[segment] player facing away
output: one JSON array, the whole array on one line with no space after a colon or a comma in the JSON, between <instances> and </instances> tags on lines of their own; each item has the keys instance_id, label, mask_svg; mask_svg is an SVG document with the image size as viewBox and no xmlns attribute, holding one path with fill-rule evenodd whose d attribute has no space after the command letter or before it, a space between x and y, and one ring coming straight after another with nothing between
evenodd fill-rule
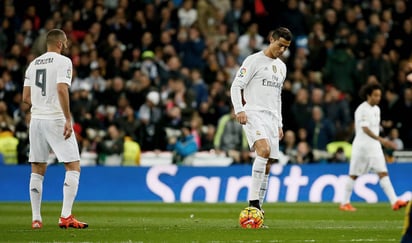
<instances>
[{"instance_id":1,"label":"player facing away","mask_svg":"<svg viewBox=\"0 0 412 243\"><path fill-rule=\"evenodd\" d=\"M290 45L292 40L292 33L287 28L279 27L271 33L269 46L263 50L250 55L244 60L235 77L230 89L232 102L236 116L237 121L242 124L251 150L254 151L256 156L253 162L252 171L252 181L248 195L249 205L261 209L266 192L268 183L268 178L271 165L279 160L279 140L283 137L281 105L281 94L283 83L286 77L287 69L285 64L280 58Z\"/></svg>"},{"instance_id":2,"label":"player facing away","mask_svg":"<svg viewBox=\"0 0 412 243\"><path fill-rule=\"evenodd\" d=\"M54 29L48 32L46 40L47 48L47 52L33 60L28 67L25 74L23 93L23 101L31 106L31 116L29 132L30 149L29 158L31 165L31 172L29 189L32 211L32 228L37 229L42 228L41 205L43 186L43 181L47 167L47 160L49 155L50 149L54 151L59 161L63 162L66 172L63 187L63 202L61 216L58 223L61 228L84 228L89 227L87 223L80 222L73 217L71 211L78 189L80 173L80 157L77 142L73 130L69 102L69 89L72 79L72 64L71 60L60 53L67 47L67 36L62 30Z\"/></svg>"},{"instance_id":3,"label":"player facing away","mask_svg":"<svg viewBox=\"0 0 412 243\"><path fill-rule=\"evenodd\" d=\"M392 143L379 135L380 127L380 109L378 105L381 99L382 91L382 87L377 83L370 83L361 88L361 95L364 100L355 111L355 137L352 144L352 153L349 170L349 175L344 190L343 200L340 205L340 210L347 211L357 211L350 203L350 199L356 179L361 175L368 173L370 171L376 173L379 177L380 186L383 190L390 202L394 211L406 206L406 202L397 198L389 176L383 151L381 145L388 147L393 147Z\"/></svg>"}]
</instances>

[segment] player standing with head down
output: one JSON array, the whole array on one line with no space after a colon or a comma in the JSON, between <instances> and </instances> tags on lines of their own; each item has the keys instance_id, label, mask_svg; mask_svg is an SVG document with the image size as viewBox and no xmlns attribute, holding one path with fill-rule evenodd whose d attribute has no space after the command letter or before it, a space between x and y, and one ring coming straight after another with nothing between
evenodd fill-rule
<instances>
[{"instance_id":1,"label":"player standing with head down","mask_svg":"<svg viewBox=\"0 0 412 243\"><path fill-rule=\"evenodd\" d=\"M286 77L287 69L285 64L280 58L290 45L292 40L292 33L286 28L280 27L273 31L270 37L270 43L268 47L262 51L252 54L245 59L240 68L231 86L231 98L236 116L236 120L242 125L247 137L250 148L255 151L256 156L252 168L252 183L248 194L249 205L258 208L262 210L262 204L266 193L270 168L272 163L276 163L279 158L279 140L283 137L281 105L281 94L283 83Z\"/></svg>"},{"instance_id":2,"label":"player standing with head down","mask_svg":"<svg viewBox=\"0 0 412 243\"><path fill-rule=\"evenodd\" d=\"M59 226L63 228L73 227L74 228L86 228L88 224L76 220L71 213L72 208L78 189L80 173L80 157L77 142L73 130L69 102L69 89L72 79L72 63L70 59L60 54L67 46L67 36L62 30L54 29L48 32L46 41L47 47L47 52L33 60L27 68L25 75L23 94L23 101L31 106L31 117L29 133L30 147L29 160L32 170L29 187L32 212L32 228L37 229L42 228L41 205L44 176L47 168L47 160L49 155L50 149L54 151L59 161L63 162L66 170L65 178L63 188L63 202Z\"/></svg>"},{"instance_id":3,"label":"player standing with head down","mask_svg":"<svg viewBox=\"0 0 412 243\"><path fill-rule=\"evenodd\" d=\"M350 203L350 199L356 179L361 175L365 174L371 171L379 175L380 185L390 202L394 211L406 206L407 202L399 199L397 197L389 177L382 146L391 147L392 143L379 135L380 127L380 109L378 105L381 99L382 93L382 87L377 83L370 83L361 88L361 96L365 101L359 105L355 111L355 137L352 144L352 153L349 170L349 177L345 185L344 196L340 206L340 210L347 211L357 211Z\"/></svg>"}]
</instances>

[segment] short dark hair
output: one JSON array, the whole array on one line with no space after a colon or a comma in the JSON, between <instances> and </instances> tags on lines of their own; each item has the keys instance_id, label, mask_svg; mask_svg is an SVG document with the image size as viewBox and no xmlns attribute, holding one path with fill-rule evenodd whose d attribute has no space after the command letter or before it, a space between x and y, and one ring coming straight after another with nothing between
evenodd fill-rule
<instances>
[{"instance_id":1,"label":"short dark hair","mask_svg":"<svg viewBox=\"0 0 412 243\"><path fill-rule=\"evenodd\" d=\"M374 90L381 90L381 93L383 90L382 85L376 82L372 82L372 83L365 84L360 90L360 97L365 100L368 98L366 97L372 94Z\"/></svg>"},{"instance_id":2,"label":"short dark hair","mask_svg":"<svg viewBox=\"0 0 412 243\"><path fill-rule=\"evenodd\" d=\"M51 44L56 43L56 42L61 40L65 35L65 32L59 29L52 29L47 33L46 42L47 44Z\"/></svg>"},{"instance_id":3,"label":"short dark hair","mask_svg":"<svg viewBox=\"0 0 412 243\"><path fill-rule=\"evenodd\" d=\"M291 41L293 36L291 32L288 28L282 27L280 27L276 29L272 32L272 38L276 40L280 38L283 38L288 41Z\"/></svg>"}]
</instances>

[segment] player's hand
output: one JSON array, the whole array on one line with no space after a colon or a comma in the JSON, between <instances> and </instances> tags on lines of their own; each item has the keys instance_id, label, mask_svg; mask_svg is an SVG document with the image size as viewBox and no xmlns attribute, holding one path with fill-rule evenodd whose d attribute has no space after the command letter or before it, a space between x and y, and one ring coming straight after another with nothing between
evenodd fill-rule
<instances>
[{"instance_id":1,"label":"player's hand","mask_svg":"<svg viewBox=\"0 0 412 243\"><path fill-rule=\"evenodd\" d=\"M397 147L395 143L387 139L383 138L381 138L380 141L382 145L386 148L393 149L397 149Z\"/></svg>"},{"instance_id":2,"label":"player's hand","mask_svg":"<svg viewBox=\"0 0 412 243\"><path fill-rule=\"evenodd\" d=\"M282 140L284 136L283 129L279 127L278 130L279 136L279 140Z\"/></svg>"},{"instance_id":3,"label":"player's hand","mask_svg":"<svg viewBox=\"0 0 412 243\"><path fill-rule=\"evenodd\" d=\"M64 131L63 135L65 139L68 139L71 135L73 131L71 122L68 120L67 119L64 127Z\"/></svg>"},{"instance_id":4,"label":"player's hand","mask_svg":"<svg viewBox=\"0 0 412 243\"><path fill-rule=\"evenodd\" d=\"M241 125L245 125L247 122L247 116L245 112L243 111L236 114L236 119Z\"/></svg>"}]
</instances>

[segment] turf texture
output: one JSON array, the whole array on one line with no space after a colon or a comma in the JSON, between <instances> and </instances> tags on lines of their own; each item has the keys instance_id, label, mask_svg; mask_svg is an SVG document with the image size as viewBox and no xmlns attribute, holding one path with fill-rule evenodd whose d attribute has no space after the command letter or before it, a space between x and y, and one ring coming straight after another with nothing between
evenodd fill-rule
<instances>
[{"instance_id":1,"label":"turf texture","mask_svg":"<svg viewBox=\"0 0 412 243\"><path fill-rule=\"evenodd\" d=\"M202 203L161 203L131 202L76 202L73 209L73 213L79 220L89 223L88 229L59 229L58 222L62 203L56 202L43 202L42 208L43 228L39 230L31 230L31 211L29 202L0 202L0 242L211 242L215 243L224 242L307 242L375 242L380 243L400 241L402 227L404 215L404 209L392 212L389 203L378 203L374 204L362 203L352 204L359 209L355 212L341 212L336 203L268 203L264 205L265 215L265 224L270 227L266 229L243 229L238 224L238 217L242 208L246 207L246 203L225 204L221 203L212 204Z\"/></svg>"}]
</instances>

